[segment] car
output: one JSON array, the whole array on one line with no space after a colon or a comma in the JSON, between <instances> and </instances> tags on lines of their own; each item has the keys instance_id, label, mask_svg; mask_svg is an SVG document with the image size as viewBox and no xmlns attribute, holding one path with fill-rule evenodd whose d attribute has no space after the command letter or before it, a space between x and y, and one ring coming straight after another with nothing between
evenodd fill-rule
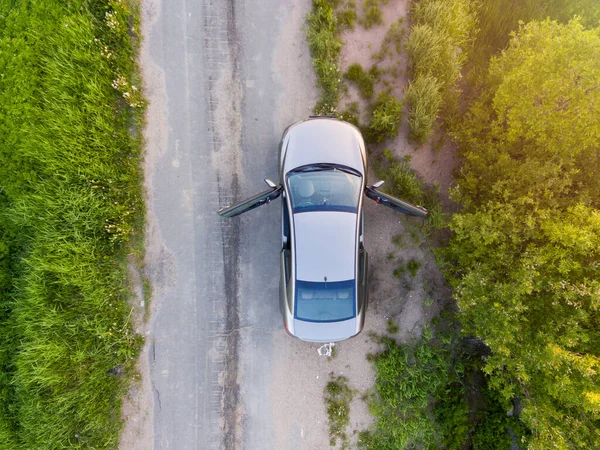
<instances>
[{"instance_id":1,"label":"car","mask_svg":"<svg viewBox=\"0 0 600 450\"><path fill-rule=\"evenodd\" d=\"M346 122L331 117L311 117L288 127L284 132L279 148L279 184L265 178L268 189L236 205L220 209L217 213L223 217L233 217L271 202L282 196L282 245L280 257L280 306L284 327L290 335L309 342L338 342L356 335L363 329L368 302L368 255L364 245L364 226L363 197L367 198L406 214L423 217L427 215L426 209L397 199L378 190L383 181L367 186L367 158L364 140L358 128Z\"/></svg>"}]
</instances>

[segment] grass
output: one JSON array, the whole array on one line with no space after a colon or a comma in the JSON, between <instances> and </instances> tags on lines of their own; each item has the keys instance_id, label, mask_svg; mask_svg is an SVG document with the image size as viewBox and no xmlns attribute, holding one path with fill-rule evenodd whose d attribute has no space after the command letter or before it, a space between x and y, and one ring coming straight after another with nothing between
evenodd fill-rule
<instances>
[{"instance_id":1,"label":"grass","mask_svg":"<svg viewBox=\"0 0 600 450\"><path fill-rule=\"evenodd\" d=\"M320 91L320 98L313 110L314 114L323 115L335 114L340 94L342 75L338 63L342 42L339 36L341 28L334 10L335 2L326 0L312 0L312 11L306 17L305 32L317 80L317 85Z\"/></svg>"},{"instance_id":2,"label":"grass","mask_svg":"<svg viewBox=\"0 0 600 450\"><path fill-rule=\"evenodd\" d=\"M347 71L344 74L344 78L354 83L358 87L361 97L368 100L368 99L372 98L374 90L374 86L378 79L379 72L377 66L373 66L366 72L359 63L354 63L349 66Z\"/></svg>"},{"instance_id":3,"label":"grass","mask_svg":"<svg viewBox=\"0 0 600 450\"><path fill-rule=\"evenodd\" d=\"M408 271L412 277L415 277L418 271L421 266L421 263L413 259L412 259L407 263L407 267L406 265Z\"/></svg>"},{"instance_id":4,"label":"grass","mask_svg":"<svg viewBox=\"0 0 600 450\"><path fill-rule=\"evenodd\" d=\"M137 131L142 122L144 103L135 65L138 11L124 2L75 1L1 3L0 49L0 115L4 118L0 127L0 393L0 442L3 448L116 448L119 439L121 395L125 392L142 339L133 332L128 301L133 296L128 285L127 255L133 250L141 260L144 207L142 199L140 158L142 143Z\"/></svg>"},{"instance_id":5,"label":"grass","mask_svg":"<svg viewBox=\"0 0 600 450\"><path fill-rule=\"evenodd\" d=\"M391 24L381 44L379 51L373 54L372 58L377 62L381 62L387 56L393 57L393 53L391 47L392 45L397 56L401 55L406 34L406 30L404 26L404 18L400 17L397 21Z\"/></svg>"},{"instance_id":6,"label":"grass","mask_svg":"<svg viewBox=\"0 0 600 450\"><path fill-rule=\"evenodd\" d=\"M388 320L386 325L387 331L390 334L395 334L399 331L399 327L397 323L396 322L392 320Z\"/></svg>"},{"instance_id":7,"label":"grass","mask_svg":"<svg viewBox=\"0 0 600 450\"><path fill-rule=\"evenodd\" d=\"M387 0L363 0L363 16L361 22L362 25L367 29L374 27L383 23L383 16L379 6L382 4L387 4Z\"/></svg>"},{"instance_id":8,"label":"grass","mask_svg":"<svg viewBox=\"0 0 600 450\"><path fill-rule=\"evenodd\" d=\"M435 123L442 103L441 86L437 79L431 75L423 76L419 75L414 80L410 82L406 92L405 99L408 106L409 114L408 120L410 131L409 137L419 144L423 144L433 133Z\"/></svg>"},{"instance_id":9,"label":"grass","mask_svg":"<svg viewBox=\"0 0 600 450\"><path fill-rule=\"evenodd\" d=\"M413 24L406 46L411 66L411 83L406 97L409 107L409 122L412 138L419 143L425 142L434 133L434 125L440 111L444 110L444 120L449 121L456 113L459 95L458 83L476 28L476 17L475 12L478 4L463 0L418 0L412 5L411 16Z\"/></svg>"},{"instance_id":10,"label":"grass","mask_svg":"<svg viewBox=\"0 0 600 450\"><path fill-rule=\"evenodd\" d=\"M355 24L357 15L356 10L356 3L353 1L349 1L342 6L344 7L340 7L336 10L336 14L338 18L339 26L345 29L354 29Z\"/></svg>"},{"instance_id":11,"label":"grass","mask_svg":"<svg viewBox=\"0 0 600 450\"><path fill-rule=\"evenodd\" d=\"M382 188L388 193L411 203L423 206L428 210L428 215L425 221L420 226L422 233L426 236L430 236L437 230L442 229L445 225L447 220L446 216L442 211L441 205L438 198L437 187L433 186L426 186L410 167L408 158L401 161L394 157L389 149L385 149L381 157L376 161L374 165L377 176L386 182ZM411 236L414 242L418 243L418 234L411 230Z\"/></svg>"},{"instance_id":12,"label":"grass","mask_svg":"<svg viewBox=\"0 0 600 450\"><path fill-rule=\"evenodd\" d=\"M387 139L391 139L397 136L400 123L402 119L402 102L392 95L389 90L380 92L373 110L371 119L365 134L365 139L367 143L380 143Z\"/></svg>"},{"instance_id":13,"label":"grass","mask_svg":"<svg viewBox=\"0 0 600 450\"><path fill-rule=\"evenodd\" d=\"M334 447L339 439L340 443L340 449L349 449L348 438L346 432L350 419L350 403L354 396L354 391L348 387L348 379L342 375L334 377L332 372L331 379L327 384L325 390L325 403L327 408L330 445Z\"/></svg>"}]
</instances>

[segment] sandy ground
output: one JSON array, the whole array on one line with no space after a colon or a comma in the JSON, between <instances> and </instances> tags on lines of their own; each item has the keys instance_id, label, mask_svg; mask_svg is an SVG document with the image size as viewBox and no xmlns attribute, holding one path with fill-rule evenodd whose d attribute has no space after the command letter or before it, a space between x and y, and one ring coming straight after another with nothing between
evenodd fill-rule
<instances>
[{"instance_id":1,"label":"sandy ground","mask_svg":"<svg viewBox=\"0 0 600 450\"><path fill-rule=\"evenodd\" d=\"M154 448L154 404L153 391L150 374L152 343L150 338L156 303L145 304L141 287L141 278L137 268L132 267L133 280L135 287L136 296L133 300L135 331L146 338L137 366L138 376L124 400L122 414L124 425L119 444L120 449L132 449L148 450ZM156 159L167 147L168 122L166 116L165 82L163 73L150 57L147 40L143 40L140 55L140 62L143 69L144 92L149 103L146 113L146 120L154 126L144 128L144 137L146 142L144 168L146 174L150 173ZM158 235L158 230L152 209L151 192L150 184L153 178L146 176L145 181L146 205L145 264L148 269L153 267L152 261L162 260L163 249L156 244L163 242ZM155 11L147 2L142 2L142 36L148 36L148 31L153 25L160 7L160 0L154 0ZM153 296L160 295L159 286L155 282Z\"/></svg>"}]
</instances>

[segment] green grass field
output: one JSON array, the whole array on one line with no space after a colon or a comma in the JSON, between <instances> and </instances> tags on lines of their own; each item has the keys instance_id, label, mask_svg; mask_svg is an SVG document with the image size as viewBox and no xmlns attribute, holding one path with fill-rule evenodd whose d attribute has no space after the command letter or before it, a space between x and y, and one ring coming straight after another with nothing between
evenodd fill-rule
<instances>
[{"instance_id":1,"label":"green grass field","mask_svg":"<svg viewBox=\"0 0 600 450\"><path fill-rule=\"evenodd\" d=\"M144 209L141 192L141 138L136 134L142 119L143 105L134 62L138 12L123 0L98 1L94 0L49 1L0 0L0 449L116 448L120 426L120 404L141 340L132 331L127 262L129 253L141 258Z\"/></svg>"}]
</instances>

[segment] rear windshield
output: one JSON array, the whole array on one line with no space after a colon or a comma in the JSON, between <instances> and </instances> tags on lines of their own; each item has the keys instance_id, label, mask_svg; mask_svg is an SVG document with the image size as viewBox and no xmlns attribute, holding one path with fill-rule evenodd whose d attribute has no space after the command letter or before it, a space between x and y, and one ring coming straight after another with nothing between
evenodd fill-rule
<instances>
[{"instance_id":1,"label":"rear windshield","mask_svg":"<svg viewBox=\"0 0 600 450\"><path fill-rule=\"evenodd\" d=\"M355 315L355 284L354 280L348 280L339 282L318 282L296 281L296 293L295 318L313 322L332 322L352 319Z\"/></svg>"}]
</instances>

